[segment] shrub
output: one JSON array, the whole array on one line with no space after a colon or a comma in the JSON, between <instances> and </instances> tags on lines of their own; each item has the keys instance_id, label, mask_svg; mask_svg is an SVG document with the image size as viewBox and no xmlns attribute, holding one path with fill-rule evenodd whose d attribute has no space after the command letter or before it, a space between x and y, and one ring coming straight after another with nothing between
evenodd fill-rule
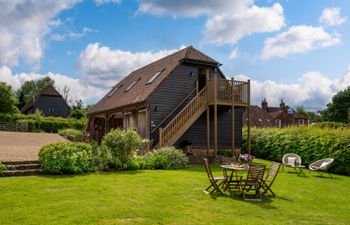
<instances>
[{"instance_id":1,"label":"shrub","mask_svg":"<svg viewBox=\"0 0 350 225\"><path fill-rule=\"evenodd\" d=\"M344 128L349 128L349 126L347 124L339 122L322 122L318 123L315 123L311 125L312 127L323 128L329 128L333 129Z\"/></svg>"},{"instance_id":2,"label":"shrub","mask_svg":"<svg viewBox=\"0 0 350 225\"><path fill-rule=\"evenodd\" d=\"M153 153L151 153L145 156L145 169L163 169L167 168L168 162L165 156L159 154Z\"/></svg>"},{"instance_id":3,"label":"shrub","mask_svg":"<svg viewBox=\"0 0 350 225\"><path fill-rule=\"evenodd\" d=\"M233 155L232 151L228 151L224 149L218 149L217 154L220 155L221 155L225 157L233 157Z\"/></svg>"},{"instance_id":4,"label":"shrub","mask_svg":"<svg viewBox=\"0 0 350 225\"><path fill-rule=\"evenodd\" d=\"M334 162L330 168L330 171L337 173L350 175L350 129L336 129L308 127L297 127L299 128L269 129L252 129L252 143L251 141L252 152L256 157L280 162L284 154L292 152L300 155L303 161L306 165L323 158L334 158ZM242 136L246 138L246 134Z\"/></svg>"},{"instance_id":5,"label":"shrub","mask_svg":"<svg viewBox=\"0 0 350 225\"><path fill-rule=\"evenodd\" d=\"M40 115L30 114L31 115L17 114L0 114L0 122L19 122L28 123L28 132L42 131L50 133L57 133L61 129L71 128L73 129L82 130L86 126L87 122L87 118L77 119L72 118L50 117L44 117Z\"/></svg>"},{"instance_id":6,"label":"shrub","mask_svg":"<svg viewBox=\"0 0 350 225\"><path fill-rule=\"evenodd\" d=\"M84 135L82 131L81 130L71 129L60 129L62 130L58 130L58 134L64 136L80 137L83 137Z\"/></svg>"},{"instance_id":7,"label":"shrub","mask_svg":"<svg viewBox=\"0 0 350 225\"><path fill-rule=\"evenodd\" d=\"M127 162L127 170L136 170L140 169L140 167L138 163L134 160L131 160Z\"/></svg>"},{"instance_id":8,"label":"shrub","mask_svg":"<svg viewBox=\"0 0 350 225\"><path fill-rule=\"evenodd\" d=\"M90 145L83 143L63 142L61 143L50 144L41 148L39 152L39 158L41 162L43 169L47 172L53 174L72 174L93 171L95 167L93 160L93 153L92 148Z\"/></svg>"},{"instance_id":9,"label":"shrub","mask_svg":"<svg viewBox=\"0 0 350 225\"><path fill-rule=\"evenodd\" d=\"M188 161L188 158L185 153L184 154L182 150L179 150L174 147L168 146L169 147L165 147L161 148L154 153L159 155L164 156L167 162L165 169L178 169L183 168L187 165Z\"/></svg>"},{"instance_id":10,"label":"shrub","mask_svg":"<svg viewBox=\"0 0 350 225\"><path fill-rule=\"evenodd\" d=\"M115 159L114 165L116 169L123 169L123 167L122 163L119 159Z\"/></svg>"},{"instance_id":11,"label":"shrub","mask_svg":"<svg viewBox=\"0 0 350 225\"><path fill-rule=\"evenodd\" d=\"M127 162L132 159L131 158L132 155L135 150L141 146L142 142L142 140L135 130L131 129L127 131L119 129L112 129L109 133L104 136L103 140L103 144L110 148L111 151L114 156L121 161L122 165L122 168L126 169L127 167Z\"/></svg>"},{"instance_id":12,"label":"shrub","mask_svg":"<svg viewBox=\"0 0 350 225\"><path fill-rule=\"evenodd\" d=\"M114 158L109 148L106 146L102 144L99 146L96 142L92 142L91 144L93 152L93 158L96 166L96 170L106 170L111 168L114 167Z\"/></svg>"},{"instance_id":13,"label":"shrub","mask_svg":"<svg viewBox=\"0 0 350 225\"><path fill-rule=\"evenodd\" d=\"M5 170L6 170L6 166L0 161L0 173Z\"/></svg>"},{"instance_id":14,"label":"shrub","mask_svg":"<svg viewBox=\"0 0 350 225\"><path fill-rule=\"evenodd\" d=\"M133 161L137 163L139 165L139 169L145 169L146 165L146 160L142 157L138 157L140 156L136 157Z\"/></svg>"}]
</instances>

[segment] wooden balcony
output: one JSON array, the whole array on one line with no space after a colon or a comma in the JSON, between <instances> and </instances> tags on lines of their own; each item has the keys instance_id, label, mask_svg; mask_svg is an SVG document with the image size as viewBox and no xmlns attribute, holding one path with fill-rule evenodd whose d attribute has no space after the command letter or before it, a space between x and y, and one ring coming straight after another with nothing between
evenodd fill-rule
<instances>
[{"instance_id":1,"label":"wooden balcony","mask_svg":"<svg viewBox=\"0 0 350 225\"><path fill-rule=\"evenodd\" d=\"M221 105L227 105L231 106L233 105L237 107L248 107L250 103L250 82L236 81L232 79L231 80L223 79L214 79L216 78L208 80L208 104L210 105L214 104Z\"/></svg>"}]
</instances>

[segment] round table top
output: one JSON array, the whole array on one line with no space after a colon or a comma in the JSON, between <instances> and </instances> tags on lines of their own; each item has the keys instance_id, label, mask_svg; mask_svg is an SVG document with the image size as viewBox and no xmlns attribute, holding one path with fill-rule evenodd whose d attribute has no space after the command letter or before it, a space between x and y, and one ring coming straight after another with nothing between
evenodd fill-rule
<instances>
[{"instance_id":1,"label":"round table top","mask_svg":"<svg viewBox=\"0 0 350 225\"><path fill-rule=\"evenodd\" d=\"M249 167L241 166L238 167L230 165L220 165L222 168L230 170L248 170Z\"/></svg>"}]
</instances>

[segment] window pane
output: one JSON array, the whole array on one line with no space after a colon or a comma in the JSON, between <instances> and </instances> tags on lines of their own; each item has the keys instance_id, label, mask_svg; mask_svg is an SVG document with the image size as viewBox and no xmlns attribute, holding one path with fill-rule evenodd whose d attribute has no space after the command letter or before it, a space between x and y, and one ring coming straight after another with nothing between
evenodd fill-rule
<instances>
[{"instance_id":1,"label":"window pane","mask_svg":"<svg viewBox=\"0 0 350 225\"><path fill-rule=\"evenodd\" d=\"M150 84L165 70L163 69L159 71L158 71L150 78L146 84Z\"/></svg>"}]
</instances>

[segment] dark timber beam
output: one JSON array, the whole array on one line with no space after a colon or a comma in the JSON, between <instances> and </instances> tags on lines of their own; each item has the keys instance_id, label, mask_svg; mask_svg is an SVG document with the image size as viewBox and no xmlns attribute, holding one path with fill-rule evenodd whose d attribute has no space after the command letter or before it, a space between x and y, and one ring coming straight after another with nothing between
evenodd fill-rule
<instances>
[{"instance_id":1,"label":"dark timber beam","mask_svg":"<svg viewBox=\"0 0 350 225\"><path fill-rule=\"evenodd\" d=\"M231 104L232 120L232 152L234 155L235 140L235 136L234 119L235 114L234 111L234 79L232 76L231 81L231 102L232 100Z\"/></svg>"},{"instance_id":2,"label":"dark timber beam","mask_svg":"<svg viewBox=\"0 0 350 225\"><path fill-rule=\"evenodd\" d=\"M248 153L251 154L251 136L250 121L251 117L250 119L250 80L248 80L248 106L247 110L248 108L247 118L248 116L248 127L247 125L248 133Z\"/></svg>"},{"instance_id":3,"label":"dark timber beam","mask_svg":"<svg viewBox=\"0 0 350 225\"><path fill-rule=\"evenodd\" d=\"M217 141L218 143L217 136L217 78L215 75L214 80L214 146L215 158L217 155L217 148L218 144Z\"/></svg>"}]
</instances>

